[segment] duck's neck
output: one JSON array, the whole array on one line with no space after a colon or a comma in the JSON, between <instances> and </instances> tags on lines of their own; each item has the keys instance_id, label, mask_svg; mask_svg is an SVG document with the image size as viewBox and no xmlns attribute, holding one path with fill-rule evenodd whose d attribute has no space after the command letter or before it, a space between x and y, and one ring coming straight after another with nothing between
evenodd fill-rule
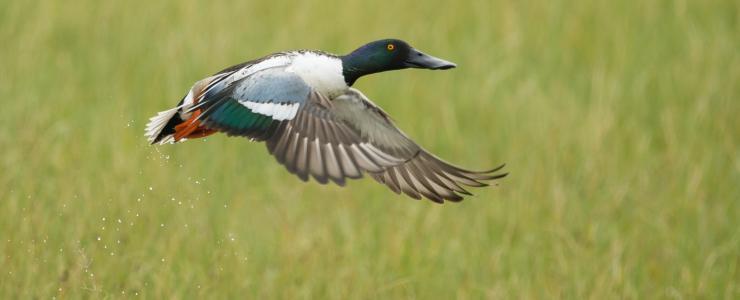
<instances>
[{"instance_id":1,"label":"duck's neck","mask_svg":"<svg viewBox=\"0 0 740 300\"><path fill-rule=\"evenodd\" d=\"M341 57L342 65L342 74L347 85L352 86L359 77L369 74L363 70L359 64L350 57L351 53L350 55L343 56Z\"/></svg>"},{"instance_id":2,"label":"duck's neck","mask_svg":"<svg viewBox=\"0 0 740 300\"><path fill-rule=\"evenodd\" d=\"M362 48L361 48L349 54L340 57L342 64L342 74L348 86L352 86L358 78L367 75L395 69L398 68L390 68L385 64L381 63L381 61L376 59L371 53L365 53Z\"/></svg>"}]
</instances>

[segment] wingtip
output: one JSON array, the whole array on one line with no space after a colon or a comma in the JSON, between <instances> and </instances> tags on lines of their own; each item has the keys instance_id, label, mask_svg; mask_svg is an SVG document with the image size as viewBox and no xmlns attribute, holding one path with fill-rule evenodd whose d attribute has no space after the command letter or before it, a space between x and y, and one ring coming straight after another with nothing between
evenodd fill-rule
<instances>
[{"instance_id":1,"label":"wingtip","mask_svg":"<svg viewBox=\"0 0 740 300\"><path fill-rule=\"evenodd\" d=\"M487 174L496 172L502 169L506 166L506 163L502 163L502 164L498 166L488 170L480 171L473 171L470 173L481 174Z\"/></svg>"},{"instance_id":2,"label":"wingtip","mask_svg":"<svg viewBox=\"0 0 740 300\"><path fill-rule=\"evenodd\" d=\"M502 163L502 164L488 172L490 173L498 171L502 169L506 166L506 163Z\"/></svg>"}]
</instances>

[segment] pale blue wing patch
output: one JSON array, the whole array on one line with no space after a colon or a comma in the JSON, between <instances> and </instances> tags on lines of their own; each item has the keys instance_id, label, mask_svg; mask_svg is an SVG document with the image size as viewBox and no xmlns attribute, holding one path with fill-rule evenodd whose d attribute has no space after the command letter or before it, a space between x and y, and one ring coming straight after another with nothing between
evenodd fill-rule
<instances>
[{"instance_id":1,"label":"pale blue wing patch","mask_svg":"<svg viewBox=\"0 0 740 300\"><path fill-rule=\"evenodd\" d=\"M303 103L305 103L311 89L299 76L292 73L287 73L281 67L265 70L235 83L231 97L247 108L256 113L271 117L275 120L289 120L294 118Z\"/></svg>"},{"instance_id":2,"label":"pale blue wing patch","mask_svg":"<svg viewBox=\"0 0 740 300\"><path fill-rule=\"evenodd\" d=\"M285 72L282 68L275 68L262 71L249 77L234 83L234 89L232 93L232 97L240 101L286 103L304 103L311 89L297 74Z\"/></svg>"}]
</instances>

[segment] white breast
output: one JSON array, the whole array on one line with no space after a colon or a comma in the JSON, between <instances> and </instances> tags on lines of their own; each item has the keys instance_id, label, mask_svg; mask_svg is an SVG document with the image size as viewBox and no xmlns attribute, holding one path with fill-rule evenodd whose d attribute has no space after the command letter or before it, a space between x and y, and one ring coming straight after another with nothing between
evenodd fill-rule
<instances>
[{"instance_id":1,"label":"white breast","mask_svg":"<svg viewBox=\"0 0 740 300\"><path fill-rule=\"evenodd\" d=\"M285 71L292 72L300 76L306 83L317 91L323 93L328 96L338 95L348 88L342 73L342 61L338 58L319 54L311 52L304 52L302 53L296 53L291 65Z\"/></svg>"}]
</instances>

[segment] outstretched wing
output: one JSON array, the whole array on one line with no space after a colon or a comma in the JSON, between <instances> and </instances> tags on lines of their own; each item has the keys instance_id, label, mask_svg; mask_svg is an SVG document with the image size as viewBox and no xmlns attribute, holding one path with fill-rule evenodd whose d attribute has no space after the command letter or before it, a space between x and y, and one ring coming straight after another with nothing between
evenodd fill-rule
<instances>
[{"instance_id":1,"label":"outstretched wing","mask_svg":"<svg viewBox=\"0 0 740 300\"><path fill-rule=\"evenodd\" d=\"M443 161L420 147L395 126L386 113L355 89L350 89L345 93L330 99L319 93L311 91L307 100L292 120L279 123L272 136L266 140L269 151L291 172L306 180L311 176L321 183L326 183L330 180L340 185L344 184L346 178L360 178L365 171L376 180L385 184L396 193L404 193L418 200L423 196L437 202L463 200L461 195L471 195L462 187L467 186L477 187L486 185L485 181L501 178L508 174L494 174L504 166L487 171L478 172L466 170Z\"/></svg>"}]
</instances>

